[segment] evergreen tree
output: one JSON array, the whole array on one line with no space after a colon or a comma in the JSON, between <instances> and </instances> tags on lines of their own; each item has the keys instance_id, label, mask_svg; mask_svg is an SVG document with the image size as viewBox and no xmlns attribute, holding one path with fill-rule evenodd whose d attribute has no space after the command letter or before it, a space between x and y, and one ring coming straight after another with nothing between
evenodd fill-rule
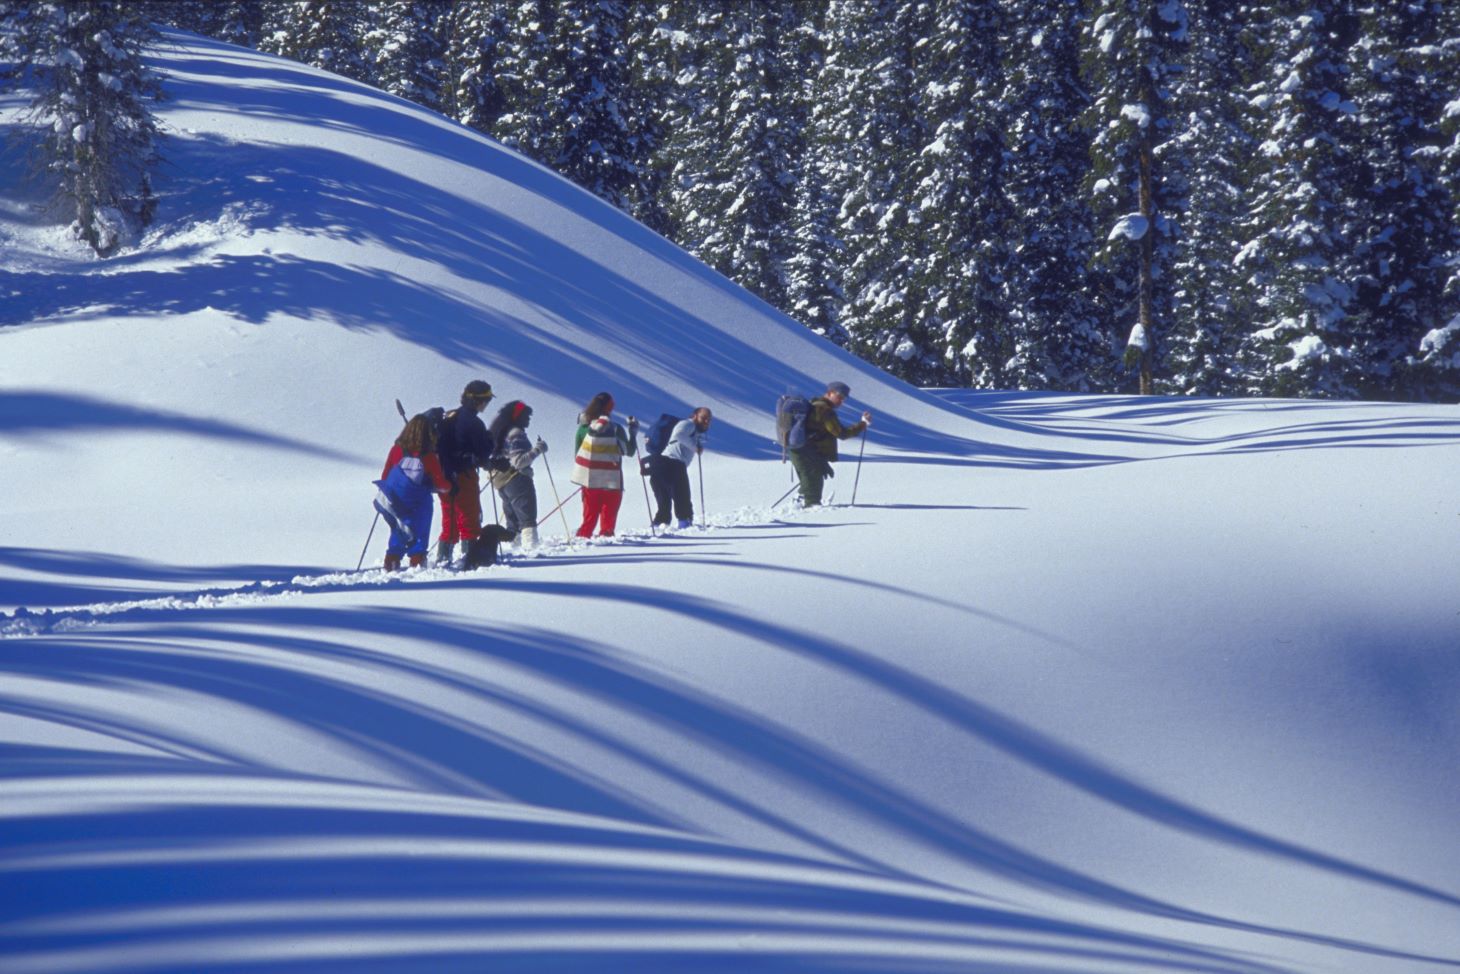
<instances>
[{"instance_id":1,"label":"evergreen tree","mask_svg":"<svg viewBox=\"0 0 1460 974\"><path fill-rule=\"evenodd\" d=\"M1013 215L1003 188L1006 178L1004 75L1000 39L1005 33L1003 5L991 0L933 0L930 33L916 44L915 66L921 94L921 129L928 141L916 146L908 176L908 218L919 238L919 255L908 277L908 343L916 346L903 373L919 384L949 385L962 380L979 387L1008 387L1015 356L1004 293L1013 252L1008 237Z\"/></svg>"},{"instance_id":2,"label":"evergreen tree","mask_svg":"<svg viewBox=\"0 0 1460 974\"><path fill-rule=\"evenodd\" d=\"M1172 392L1210 396L1238 393L1243 383L1236 367L1243 323L1251 319L1253 307L1233 263L1241 244L1233 230L1246 216L1248 200L1246 189L1256 145L1244 124L1247 107L1242 93L1257 79L1246 29L1249 11L1229 0L1194 0L1188 4L1191 30L1190 57L1176 85L1174 143L1185 158L1200 160L1193 173L1186 218L1176 248L1171 330L1166 345Z\"/></svg>"},{"instance_id":3,"label":"evergreen tree","mask_svg":"<svg viewBox=\"0 0 1460 974\"><path fill-rule=\"evenodd\" d=\"M767 0L730 5L707 4L682 10L676 28L685 40L676 52L681 96L674 101L664 155L669 168L669 215L678 240L703 261L779 308L787 307L786 265L791 251L790 217L794 204L795 182L793 163L803 134L796 131L788 104L797 94L787 75L787 47L795 38L795 9Z\"/></svg>"},{"instance_id":4,"label":"evergreen tree","mask_svg":"<svg viewBox=\"0 0 1460 974\"><path fill-rule=\"evenodd\" d=\"M1455 250L1452 194L1442 182L1438 164L1442 142L1439 124L1443 104L1455 91L1438 82L1434 53L1443 37L1437 31L1442 5L1438 0L1413 0L1404 4L1365 2L1358 9L1359 33L1350 55L1350 92L1358 111L1357 182L1352 194L1358 276L1354 310L1350 315L1365 343L1354 350L1358 390L1365 398L1423 397L1426 381L1412 369L1419 340L1437 324L1442 308L1446 256Z\"/></svg>"},{"instance_id":5,"label":"evergreen tree","mask_svg":"<svg viewBox=\"0 0 1460 974\"><path fill-rule=\"evenodd\" d=\"M1450 98L1437 107L1442 137L1438 158L1441 180L1449 195L1449 208L1440 207L1449 215L1452 234L1460 230L1460 6L1445 3L1437 15L1437 33L1440 42L1423 52L1424 62L1432 66L1431 76L1438 90L1450 92ZM1421 338L1414 386L1426 398L1445 401L1460 400L1460 243L1452 242L1447 249L1449 274L1444 286L1438 315L1430 330Z\"/></svg>"},{"instance_id":6,"label":"evergreen tree","mask_svg":"<svg viewBox=\"0 0 1460 974\"><path fill-rule=\"evenodd\" d=\"M291 0L266 9L260 49L275 54L356 80L372 82L373 76L363 52L362 37L368 28L370 6L362 0Z\"/></svg>"},{"instance_id":7,"label":"evergreen tree","mask_svg":"<svg viewBox=\"0 0 1460 974\"><path fill-rule=\"evenodd\" d=\"M128 232L150 222L156 202L151 190L150 170L156 161L157 125L147 104L163 95L159 78L143 62L143 50L157 40L155 30L134 6L108 0L76 0L64 3L31 3L14 23L22 76L37 90L28 115L39 133L40 167L55 180L57 197L74 215L73 231L101 257L113 254Z\"/></svg>"},{"instance_id":8,"label":"evergreen tree","mask_svg":"<svg viewBox=\"0 0 1460 974\"><path fill-rule=\"evenodd\" d=\"M265 5L254 0L229 0L229 2L207 4L211 12L211 20L202 32L229 43L244 47L257 47L260 43L265 17Z\"/></svg>"},{"instance_id":9,"label":"evergreen tree","mask_svg":"<svg viewBox=\"0 0 1460 974\"><path fill-rule=\"evenodd\" d=\"M508 30L505 0L467 0L452 4L445 30L447 37L445 57L447 82L445 86L443 110L453 118L477 131L489 134L497 133L506 108L505 95L498 81L502 49Z\"/></svg>"},{"instance_id":10,"label":"evergreen tree","mask_svg":"<svg viewBox=\"0 0 1460 974\"><path fill-rule=\"evenodd\" d=\"M1096 256L1107 270L1106 312L1117 327L1131 327L1126 351L1128 364L1139 366L1141 394L1152 394L1161 333L1169 327L1174 243L1186 191L1183 159L1174 151L1170 84L1185 56L1188 20L1182 0L1094 0L1095 16L1084 33L1086 76L1096 96L1085 122L1092 135L1091 201L1104 242Z\"/></svg>"},{"instance_id":11,"label":"evergreen tree","mask_svg":"<svg viewBox=\"0 0 1460 974\"><path fill-rule=\"evenodd\" d=\"M1357 110L1346 94L1345 54L1354 39L1355 20L1344 15L1347 0L1285 0L1274 5L1254 36L1269 39L1271 47L1260 52L1268 65L1250 100L1259 113L1256 132L1261 136L1253 184L1256 189L1238 266L1256 295L1255 317L1243 342L1242 357L1254 392L1273 395L1352 396L1357 393L1353 348L1361 339L1350 320L1360 272L1355 259L1358 232L1347 193L1357 182L1353 151Z\"/></svg>"},{"instance_id":12,"label":"evergreen tree","mask_svg":"<svg viewBox=\"0 0 1460 974\"><path fill-rule=\"evenodd\" d=\"M1001 100L1007 107L1008 124L1004 187L1010 212L1008 236L1013 252L1003 290L1004 317L1000 323L1011 357L1004 370L1007 384L1019 388L1088 391L1102 386L1111 368L1110 340L1102 330L1088 272L1094 253L1093 218L1081 189L1090 168L1090 138L1078 123L1091 104L1080 78L1079 28L1082 17L1078 0L1031 0L1020 5L1006 26L1007 80ZM976 342L958 351L968 359L981 358Z\"/></svg>"},{"instance_id":13,"label":"evergreen tree","mask_svg":"<svg viewBox=\"0 0 1460 974\"><path fill-rule=\"evenodd\" d=\"M675 74L671 25L673 16L668 5L660 3L634 3L629 5L626 32L630 79L628 87L628 117L630 121L630 157L635 175L629 211L637 220L658 233L669 236L671 224L667 208L664 165L661 154L667 131L667 117L674 98Z\"/></svg>"},{"instance_id":14,"label":"evergreen tree","mask_svg":"<svg viewBox=\"0 0 1460 974\"><path fill-rule=\"evenodd\" d=\"M443 24L451 8L450 0L409 0L385 4L381 9L378 21L365 38L365 44L370 53L376 84L384 90L435 111L443 110L445 44Z\"/></svg>"},{"instance_id":15,"label":"evergreen tree","mask_svg":"<svg viewBox=\"0 0 1460 974\"><path fill-rule=\"evenodd\" d=\"M786 262L787 312L816 333L844 346L848 338L841 324L841 310L845 300L841 285L841 261L846 251L836 235L837 201L831 187L846 182L843 147L834 137L835 94L826 83L831 74L825 70L827 54L827 10L819 0L800 3L799 22L795 40L798 124L803 132L795 179L796 193L792 204L790 254Z\"/></svg>"},{"instance_id":16,"label":"evergreen tree","mask_svg":"<svg viewBox=\"0 0 1460 974\"><path fill-rule=\"evenodd\" d=\"M629 68L623 41L627 14L622 0L522 0L510 11L508 40L501 50L498 78L508 108L497 126L501 139L616 206L626 209L637 179L631 133L628 126Z\"/></svg>"},{"instance_id":17,"label":"evergreen tree","mask_svg":"<svg viewBox=\"0 0 1460 974\"><path fill-rule=\"evenodd\" d=\"M827 88L834 93L835 107L823 121L829 138L841 145L844 159L830 188L839 202L837 236L847 250L841 277L846 297L842 320L852 351L896 375L913 378L926 373L929 351L919 343L908 298L909 283L920 255L921 231L912 212L911 153L930 142L920 114L925 93L916 78L917 46L931 25L932 7L926 0L837 0L831 4Z\"/></svg>"}]
</instances>

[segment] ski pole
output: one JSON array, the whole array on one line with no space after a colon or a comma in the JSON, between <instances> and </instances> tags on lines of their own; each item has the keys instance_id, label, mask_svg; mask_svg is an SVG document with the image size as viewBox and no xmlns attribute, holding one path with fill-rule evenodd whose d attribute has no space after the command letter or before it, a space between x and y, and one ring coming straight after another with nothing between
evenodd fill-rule
<instances>
[{"instance_id":1,"label":"ski pole","mask_svg":"<svg viewBox=\"0 0 1460 974\"><path fill-rule=\"evenodd\" d=\"M775 502L771 506L773 509L785 500L799 487L799 483L796 483L789 489Z\"/></svg>"},{"instance_id":2,"label":"ski pole","mask_svg":"<svg viewBox=\"0 0 1460 974\"><path fill-rule=\"evenodd\" d=\"M563 506L564 502L559 499L558 491L555 484L555 479L552 474L550 465L545 463L544 466L548 473L555 500L558 502L556 510L561 510ZM570 537L572 533L567 521L565 511L562 516L565 531L565 537Z\"/></svg>"},{"instance_id":3,"label":"ski pole","mask_svg":"<svg viewBox=\"0 0 1460 974\"><path fill-rule=\"evenodd\" d=\"M377 509L374 517L358 562L356 571L362 570L363 565L363 561L373 537L373 533L377 525L381 515ZM405 411L399 399L395 399L394 404L403 421L409 423Z\"/></svg>"},{"instance_id":4,"label":"ski pole","mask_svg":"<svg viewBox=\"0 0 1460 974\"><path fill-rule=\"evenodd\" d=\"M364 558L370 543L373 538L373 533L381 515L377 509L374 519L373 519L367 539L363 548L358 562L356 571L360 571L363 565Z\"/></svg>"},{"instance_id":5,"label":"ski pole","mask_svg":"<svg viewBox=\"0 0 1460 974\"><path fill-rule=\"evenodd\" d=\"M862 457L865 451L868 430L864 428L861 439L862 439L861 448L859 452L858 462L856 472L854 479L854 488L850 506L855 507L857 490L862 462Z\"/></svg>"},{"instance_id":6,"label":"ski pole","mask_svg":"<svg viewBox=\"0 0 1460 974\"><path fill-rule=\"evenodd\" d=\"M559 502L557 506L541 518L534 527L538 526L550 517L552 513L556 512L562 508L565 504L584 489L580 486L573 491L568 497ZM566 527L566 519L564 515L564 521Z\"/></svg>"},{"instance_id":7,"label":"ski pole","mask_svg":"<svg viewBox=\"0 0 1460 974\"><path fill-rule=\"evenodd\" d=\"M701 525L702 529L707 529L707 514L705 506L704 491L704 481L702 457L702 451L697 451L696 458L696 462L698 470L701 519Z\"/></svg>"},{"instance_id":8,"label":"ski pole","mask_svg":"<svg viewBox=\"0 0 1460 974\"><path fill-rule=\"evenodd\" d=\"M657 537L657 532L652 509L650 505L648 488L644 465L642 459L638 460L641 477L641 484L644 493L646 505L646 513L648 517L651 530L651 536Z\"/></svg>"}]
</instances>

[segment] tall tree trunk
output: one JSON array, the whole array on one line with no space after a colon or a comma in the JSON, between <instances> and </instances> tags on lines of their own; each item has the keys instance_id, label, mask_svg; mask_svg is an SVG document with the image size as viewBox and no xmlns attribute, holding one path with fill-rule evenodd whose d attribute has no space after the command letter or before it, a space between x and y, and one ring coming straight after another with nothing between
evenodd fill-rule
<instances>
[{"instance_id":1,"label":"tall tree trunk","mask_svg":"<svg viewBox=\"0 0 1460 974\"><path fill-rule=\"evenodd\" d=\"M1152 162L1153 150L1148 132L1143 130L1139 150L1139 212L1146 222L1146 229L1140 240L1139 285L1139 321L1146 340L1140 356L1140 395L1153 395L1153 363L1156 338L1153 321L1154 285L1153 277L1155 226L1152 178Z\"/></svg>"}]
</instances>

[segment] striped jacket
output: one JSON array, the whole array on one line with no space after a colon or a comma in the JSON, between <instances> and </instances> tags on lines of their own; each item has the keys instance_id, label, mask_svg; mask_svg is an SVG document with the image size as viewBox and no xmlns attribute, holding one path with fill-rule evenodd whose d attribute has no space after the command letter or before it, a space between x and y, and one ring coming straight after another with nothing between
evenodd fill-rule
<instances>
[{"instance_id":1,"label":"striped jacket","mask_svg":"<svg viewBox=\"0 0 1460 974\"><path fill-rule=\"evenodd\" d=\"M600 417L590 422L581 424L577 433L579 445L570 481L590 489L623 490L622 457L635 455L637 447L635 440L624 428L607 417Z\"/></svg>"}]
</instances>

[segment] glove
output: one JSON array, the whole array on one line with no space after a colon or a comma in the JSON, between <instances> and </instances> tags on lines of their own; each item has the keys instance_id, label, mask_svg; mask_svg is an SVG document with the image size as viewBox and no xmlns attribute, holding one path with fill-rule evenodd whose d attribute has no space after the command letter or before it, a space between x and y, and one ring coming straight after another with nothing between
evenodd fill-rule
<instances>
[{"instance_id":1,"label":"glove","mask_svg":"<svg viewBox=\"0 0 1460 974\"><path fill-rule=\"evenodd\" d=\"M638 420L634 417L629 417L627 426L630 437L636 435L639 427Z\"/></svg>"},{"instance_id":2,"label":"glove","mask_svg":"<svg viewBox=\"0 0 1460 974\"><path fill-rule=\"evenodd\" d=\"M536 440L534 451L538 456L545 454L548 450L548 446L544 440L539 436Z\"/></svg>"},{"instance_id":3,"label":"glove","mask_svg":"<svg viewBox=\"0 0 1460 974\"><path fill-rule=\"evenodd\" d=\"M865 426L869 428L872 424L872 417L870 412L864 412L862 416L862 421Z\"/></svg>"}]
</instances>

